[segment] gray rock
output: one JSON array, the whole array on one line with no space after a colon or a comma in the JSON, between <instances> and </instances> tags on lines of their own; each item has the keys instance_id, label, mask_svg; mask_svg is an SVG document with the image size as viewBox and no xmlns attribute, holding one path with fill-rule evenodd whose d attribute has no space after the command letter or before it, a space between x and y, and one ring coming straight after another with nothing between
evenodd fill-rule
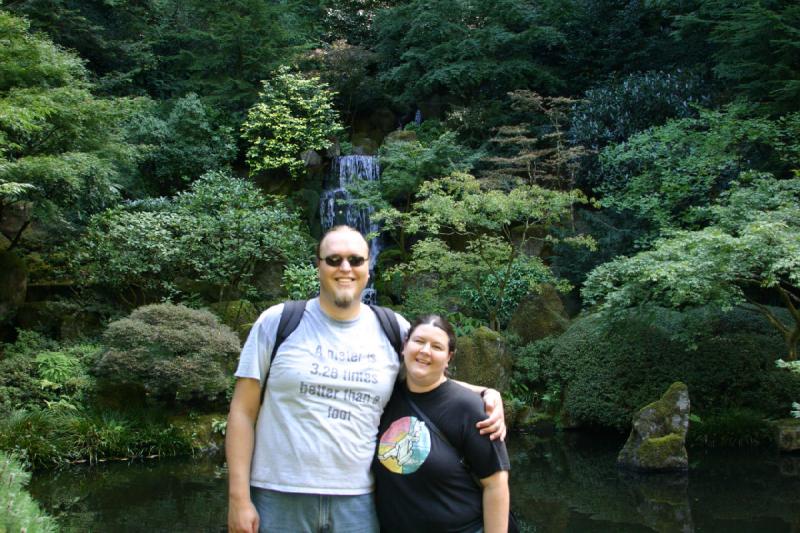
<instances>
[{"instance_id":1,"label":"gray rock","mask_svg":"<svg viewBox=\"0 0 800 533\"><path fill-rule=\"evenodd\" d=\"M318 166L322 164L322 158L315 150L309 150L302 153L301 157L307 168L308 167L314 167Z\"/></svg>"},{"instance_id":2,"label":"gray rock","mask_svg":"<svg viewBox=\"0 0 800 533\"><path fill-rule=\"evenodd\" d=\"M685 446L685 441L689 425L690 400L687 386L679 381L672 384L663 396L657 401L643 407L633 416L633 427L630 435L617 460L618 466L641 471L665 471L686 470L688 466L688 456Z\"/></svg>"}]
</instances>

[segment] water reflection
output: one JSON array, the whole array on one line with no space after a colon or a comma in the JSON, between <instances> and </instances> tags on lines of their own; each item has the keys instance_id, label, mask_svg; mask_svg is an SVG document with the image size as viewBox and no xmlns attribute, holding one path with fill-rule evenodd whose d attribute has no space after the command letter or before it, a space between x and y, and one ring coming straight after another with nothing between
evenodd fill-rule
<instances>
[{"instance_id":1,"label":"water reflection","mask_svg":"<svg viewBox=\"0 0 800 533\"><path fill-rule=\"evenodd\" d=\"M615 461L623 439L586 435L568 434L549 438L513 435L509 443L513 471L511 479L513 503L528 531L547 532L742 532L800 532L800 456L781 456L770 450L728 453L691 451L689 475L665 475L643 476L616 470ZM142 531L217 532L225 530L227 498L225 472L220 458L107 464L91 467L76 467L35 475L30 491L59 521L64 531L97 531L138 532Z\"/></svg>"},{"instance_id":2,"label":"water reflection","mask_svg":"<svg viewBox=\"0 0 800 533\"><path fill-rule=\"evenodd\" d=\"M30 491L58 521L62 531L154 532L159 531L182 532L215 532L226 531L227 509L227 481L221 458L183 459L126 463L108 463L90 467L73 467L35 476L30 485Z\"/></svg>"},{"instance_id":3,"label":"water reflection","mask_svg":"<svg viewBox=\"0 0 800 533\"><path fill-rule=\"evenodd\" d=\"M800 457L783 457L770 450L726 452L690 452L690 470L688 474L641 475L618 470L615 465L616 456L624 440L587 435L567 434L554 438L512 437L509 446L514 469L511 482L514 507L533 531L562 532L596 531L621 532L656 531L661 532L800 531Z\"/></svg>"}]
</instances>

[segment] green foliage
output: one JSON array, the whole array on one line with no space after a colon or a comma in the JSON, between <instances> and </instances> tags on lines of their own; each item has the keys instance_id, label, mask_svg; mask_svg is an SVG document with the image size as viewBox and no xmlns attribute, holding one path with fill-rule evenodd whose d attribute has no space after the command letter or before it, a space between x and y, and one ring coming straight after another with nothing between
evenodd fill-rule
<instances>
[{"instance_id":1,"label":"green foliage","mask_svg":"<svg viewBox=\"0 0 800 533\"><path fill-rule=\"evenodd\" d=\"M159 195L171 195L184 189L199 176L206 172L225 168L236 154L236 144L230 128L215 125L211 119L210 110L194 92L178 99L169 106L168 112L155 109L143 110L131 119L129 129L134 139L146 148L139 164L144 182L143 187L147 192Z\"/></svg>"},{"instance_id":2,"label":"green foliage","mask_svg":"<svg viewBox=\"0 0 800 533\"><path fill-rule=\"evenodd\" d=\"M101 384L115 386L131 386L140 389L143 394L152 398L172 402L185 402L195 399L209 401L218 400L231 385L229 376L239 352L239 339L228 327L221 325L212 313L169 304L158 304L138 308L128 317L111 323L102 337L106 348L97 364L95 371Z\"/></svg>"},{"instance_id":3,"label":"green foliage","mask_svg":"<svg viewBox=\"0 0 800 533\"><path fill-rule=\"evenodd\" d=\"M679 70L675 72L654 71L630 74L620 79L614 79L586 91L575 107L571 116L570 135L575 142L597 150L609 144L621 142L633 135L650 127L662 125L669 119L693 117L697 114L696 106L708 104L708 99L704 93L704 85L698 76Z\"/></svg>"},{"instance_id":4,"label":"green foliage","mask_svg":"<svg viewBox=\"0 0 800 533\"><path fill-rule=\"evenodd\" d=\"M725 112L701 111L700 117L676 120L633 136L624 143L610 146L601 153L603 205L620 211L626 210L659 228L696 228L708 223L704 207L712 203L742 172L757 170L773 172L779 177L788 176L789 170L800 163L797 140L800 136L800 121L794 114L777 121L746 117L741 107L730 107Z\"/></svg>"},{"instance_id":5,"label":"green foliage","mask_svg":"<svg viewBox=\"0 0 800 533\"><path fill-rule=\"evenodd\" d=\"M686 41L694 39L707 43L706 47L711 49L713 71L717 78L733 92L747 95L751 100L763 103L768 110L775 112L797 111L800 100L800 62L798 58L800 47L800 7L792 2L776 2L713 0L698 3L695 11L677 19L676 24L679 36Z\"/></svg>"},{"instance_id":6,"label":"green foliage","mask_svg":"<svg viewBox=\"0 0 800 533\"><path fill-rule=\"evenodd\" d=\"M275 4L251 0L156 0L100 2L85 2L69 0L19 0L7 7L30 18L36 30L47 32L63 48L75 50L86 60L98 79L100 89L116 94L146 94L159 99L178 98L194 92L215 108L224 109L227 121L239 122L245 111L256 99L259 80L266 78L275 67L295 55L310 37L314 11L301 18L305 5L301 3Z\"/></svg>"},{"instance_id":7,"label":"green foliage","mask_svg":"<svg viewBox=\"0 0 800 533\"><path fill-rule=\"evenodd\" d=\"M588 303L602 303L602 308L619 309L651 302L677 308L710 304L723 308L747 302L759 309L785 338L789 361L797 359L797 345L800 338L800 315L797 311L797 296L800 291L800 192L800 179L776 181L772 176L746 176L750 182L736 183L708 213L717 223L701 230L676 232L655 242L653 249L628 257L621 257L598 267L588 277L582 293ZM793 318L788 323L780 319L752 295L753 288L765 288L775 291Z\"/></svg>"},{"instance_id":8,"label":"green foliage","mask_svg":"<svg viewBox=\"0 0 800 533\"><path fill-rule=\"evenodd\" d=\"M701 308L681 313L661 308L638 308L613 316L606 313L595 313L575 320L567 331L556 339L546 339L523 351L517 358L517 371L533 387L551 387L555 383L561 385L563 392L563 411L567 420L581 425L628 430L633 412L660 397L668 384L680 380L688 385L693 410L702 413L734 408L747 408L772 416L781 416L790 402L800 394L800 381L796 376L774 368L773 359L783 344L768 322L741 308L722 313L711 308Z\"/></svg>"},{"instance_id":9,"label":"green foliage","mask_svg":"<svg viewBox=\"0 0 800 533\"><path fill-rule=\"evenodd\" d=\"M0 10L0 38L5 43L0 60L0 197L0 219L10 209L23 206L22 216L4 226L3 233L13 247L18 244L23 232L33 220L58 224L61 235L68 226L118 199L118 190L135 159L136 147L124 141L122 123L140 105L132 100L96 98L91 94L86 72L77 56L60 49L41 36L28 33L28 23Z\"/></svg>"},{"instance_id":10,"label":"green foliage","mask_svg":"<svg viewBox=\"0 0 800 533\"><path fill-rule=\"evenodd\" d=\"M24 469L17 457L0 452L0 508L3 512L0 516L0 531L9 532L24 531L48 533L57 531L57 525L55 521L41 510L36 502L24 489L25 485L29 482L30 476Z\"/></svg>"},{"instance_id":11,"label":"green foliage","mask_svg":"<svg viewBox=\"0 0 800 533\"><path fill-rule=\"evenodd\" d=\"M732 448L755 447L768 445L774 443L774 429L761 413L748 408L734 408L704 415L697 421L692 421L687 438L688 445L708 448Z\"/></svg>"},{"instance_id":12,"label":"green foliage","mask_svg":"<svg viewBox=\"0 0 800 533\"><path fill-rule=\"evenodd\" d=\"M192 446L189 438L172 425L152 414L137 414L128 412L79 410L49 409L30 409L11 412L0 421L0 450L7 450L19 455L34 466L43 467L75 462L96 462L101 459L170 456L192 452Z\"/></svg>"},{"instance_id":13,"label":"green foliage","mask_svg":"<svg viewBox=\"0 0 800 533\"><path fill-rule=\"evenodd\" d=\"M375 78L374 71L378 58L375 52L367 48L356 45L352 41L336 40L329 44L324 43L318 48L312 51L308 58L310 64L313 68L313 74L335 91L334 98L335 107L340 110L345 119L370 111L385 103L386 98L379 83ZM342 156L351 154L342 146ZM360 4L364 0L354 0Z\"/></svg>"},{"instance_id":14,"label":"green foliage","mask_svg":"<svg viewBox=\"0 0 800 533\"><path fill-rule=\"evenodd\" d=\"M557 65L555 71L563 79L569 81L570 94L579 94L609 76L629 74L654 70L669 70L707 60L704 54L706 50L701 46L688 46L676 41L671 33L674 17L692 11L698 3L694 2L679 2L620 0L542 0L538 3L543 21L562 36L559 46L549 53L551 64Z\"/></svg>"},{"instance_id":15,"label":"green foliage","mask_svg":"<svg viewBox=\"0 0 800 533\"><path fill-rule=\"evenodd\" d=\"M281 67L269 79L264 81L258 102L249 109L247 119L242 126L242 138L249 144L246 155L251 174L266 170L285 168L293 178L298 178L304 169L301 153L307 150L321 150L331 146L333 137L342 131L338 113L332 106L333 93L316 78L305 78L292 72L286 67Z\"/></svg>"},{"instance_id":16,"label":"green foliage","mask_svg":"<svg viewBox=\"0 0 800 533\"><path fill-rule=\"evenodd\" d=\"M496 98L512 89L531 88L548 91L563 85L550 66L531 54L531 50L546 51L561 43L564 37L543 19L537 5L529 1L489 0L482 2L468 2L461 0L445 0L429 1L415 0L380 11L376 17L377 49L383 61L380 77L389 93L406 107L437 97L449 103L464 103L484 97Z\"/></svg>"},{"instance_id":17,"label":"green foliage","mask_svg":"<svg viewBox=\"0 0 800 533\"><path fill-rule=\"evenodd\" d=\"M308 264L302 264L298 265L288 265L284 270L282 278L282 284L287 293L290 300L304 300L312 298L319 293L319 282L317 269L314 265Z\"/></svg>"},{"instance_id":18,"label":"green foliage","mask_svg":"<svg viewBox=\"0 0 800 533\"><path fill-rule=\"evenodd\" d=\"M487 318L492 328L499 329L519 300L541 282L558 283L540 259L524 253L526 245L543 234L566 217L572 205L586 200L579 191L564 193L541 188L535 185L523 185L508 191L485 189L472 175L457 173L450 176L426 182L421 187L412 210L406 213L391 209L379 214L388 226L402 224L408 233L422 233L426 237L413 246L411 260L392 269L387 276L401 275L407 279L434 281L442 298L454 291L468 297L474 310ZM457 236L465 241L463 249L453 247L437 235ZM566 284L560 283L560 289L566 289Z\"/></svg>"},{"instance_id":19,"label":"green foliage","mask_svg":"<svg viewBox=\"0 0 800 533\"><path fill-rule=\"evenodd\" d=\"M491 155L481 160L485 169L481 173L482 177L495 183L500 187L513 187L517 182L532 183L558 190L567 190L575 186L575 176L581 159L585 154L584 147L568 142L566 130L575 101L565 97L545 97L533 91L517 90L508 94L515 117L497 128L495 136L490 139Z\"/></svg>"},{"instance_id":20,"label":"green foliage","mask_svg":"<svg viewBox=\"0 0 800 533\"><path fill-rule=\"evenodd\" d=\"M54 405L73 406L81 405L91 394L94 388L94 380L88 373L99 352L99 347L92 344L59 344L32 331L20 330L16 343L2 345L4 356L0 361L0 412L9 412L16 409L41 408Z\"/></svg>"},{"instance_id":21,"label":"green foliage","mask_svg":"<svg viewBox=\"0 0 800 533\"><path fill-rule=\"evenodd\" d=\"M210 172L194 182L188 191L176 195L173 199L134 203L109 210L92 218L87 235L77 245L75 255L75 269L82 284L111 286L122 293L129 288L167 296L180 288L174 283L186 277L218 286L218 301L244 293L254 293L253 280L260 265L269 262L291 262L307 256L311 240L302 227L297 216L289 211L281 198L263 196L252 183L221 172Z\"/></svg>"},{"instance_id":22,"label":"green foliage","mask_svg":"<svg viewBox=\"0 0 800 533\"><path fill-rule=\"evenodd\" d=\"M408 208L415 193L423 181L440 178L457 171L468 172L472 167L477 156L458 143L455 133L442 128L434 121L425 121L421 127L414 125L407 126L406 131L415 133L412 138L396 137L389 137L381 147L379 153L381 169L380 192L384 201L396 205Z\"/></svg>"}]
</instances>

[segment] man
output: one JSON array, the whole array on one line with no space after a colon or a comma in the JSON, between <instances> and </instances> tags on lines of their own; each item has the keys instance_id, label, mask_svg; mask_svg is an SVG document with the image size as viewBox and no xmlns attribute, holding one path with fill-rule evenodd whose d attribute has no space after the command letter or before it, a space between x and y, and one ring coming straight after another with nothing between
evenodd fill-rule
<instances>
[{"instance_id":1,"label":"man","mask_svg":"<svg viewBox=\"0 0 800 533\"><path fill-rule=\"evenodd\" d=\"M280 345L271 369L270 360L283 304L266 310L254 325L242 351L227 425L226 452L229 471L229 530L235 532L275 531L323 531L374 532L378 530L372 494L373 484L370 468L380 415L391 394L399 368L399 360L372 310L359 301L369 279L368 244L359 232L347 226L337 226L324 235L317 248L320 296L308 303L297 330ZM481 432L502 438L506 430L502 422L502 402L496 390L484 396L492 416L479 424ZM269 371L269 385L261 406L261 383ZM403 336L409 323L398 315ZM464 384L477 392L482 389Z\"/></svg>"}]
</instances>

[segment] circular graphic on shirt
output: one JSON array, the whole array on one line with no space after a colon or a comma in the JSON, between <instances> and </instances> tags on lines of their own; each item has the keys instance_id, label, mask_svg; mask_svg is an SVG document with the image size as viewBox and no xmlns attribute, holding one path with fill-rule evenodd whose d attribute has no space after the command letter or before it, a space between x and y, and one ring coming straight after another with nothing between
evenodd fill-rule
<instances>
[{"instance_id":1,"label":"circular graphic on shirt","mask_svg":"<svg viewBox=\"0 0 800 533\"><path fill-rule=\"evenodd\" d=\"M381 435L378 447L378 459L385 468L394 473L401 474L409 474L415 472L422 465L429 455L431 447L431 440L429 431L424 422L412 416L407 416L394 421L385 432Z\"/></svg>"}]
</instances>

